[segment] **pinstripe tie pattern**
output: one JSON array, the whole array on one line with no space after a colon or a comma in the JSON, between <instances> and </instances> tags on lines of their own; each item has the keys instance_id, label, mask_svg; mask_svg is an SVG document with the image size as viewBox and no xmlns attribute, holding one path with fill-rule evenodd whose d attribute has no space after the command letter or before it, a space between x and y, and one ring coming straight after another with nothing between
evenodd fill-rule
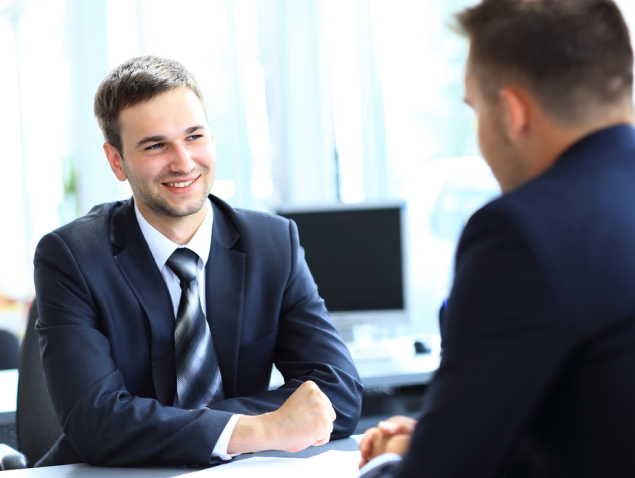
<instances>
[{"instance_id":1,"label":"pinstripe tie pattern","mask_svg":"<svg viewBox=\"0 0 635 478\"><path fill-rule=\"evenodd\" d=\"M199 409L224 398L221 376L214 346L208 324L200 304L198 281L196 279L198 256L191 250L184 248L179 248L170 257L166 263L179 279L182 292L178 309L175 327L175 348L177 383L177 393L180 407L186 409Z\"/></svg>"}]
</instances>

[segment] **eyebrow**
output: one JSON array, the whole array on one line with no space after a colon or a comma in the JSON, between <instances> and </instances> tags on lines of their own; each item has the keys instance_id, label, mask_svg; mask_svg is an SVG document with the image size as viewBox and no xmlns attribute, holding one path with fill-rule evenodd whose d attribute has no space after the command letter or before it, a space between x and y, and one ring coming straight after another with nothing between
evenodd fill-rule
<instances>
[{"instance_id":1,"label":"eyebrow","mask_svg":"<svg viewBox=\"0 0 635 478\"><path fill-rule=\"evenodd\" d=\"M202 129L206 128L205 127L204 125L198 125L187 128L185 131L186 136L187 135L191 134L196 131Z\"/></svg>"},{"instance_id":2,"label":"eyebrow","mask_svg":"<svg viewBox=\"0 0 635 478\"><path fill-rule=\"evenodd\" d=\"M162 135L152 135L154 136L149 136L142 139L137 143L136 142L135 148L138 148L146 144L151 143L157 143L162 142L167 140L167 137ZM184 132L184 134L188 135L193 133L201 129L205 129L203 125L197 125L187 128Z\"/></svg>"},{"instance_id":3,"label":"eyebrow","mask_svg":"<svg viewBox=\"0 0 635 478\"><path fill-rule=\"evenodd\" d=\"M156 143L161 142L166 140L167 138L166 136L158 135L154 135L156 136L152 136L146 137L139 141L135 146L135 148L138 148L148 143Z\"/></svg>"}]
</instances>

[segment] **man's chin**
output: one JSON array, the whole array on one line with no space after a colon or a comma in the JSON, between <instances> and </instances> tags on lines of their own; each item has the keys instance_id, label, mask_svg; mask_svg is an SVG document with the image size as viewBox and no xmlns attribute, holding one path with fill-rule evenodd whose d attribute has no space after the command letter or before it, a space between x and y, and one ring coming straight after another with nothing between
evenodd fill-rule
<instances>
[{"instance_id":1,"label":"man's chin","mask_svg":"<svg viewBox=\"0 0 635 478\"><path fill-rule=\"evenodd\" d=\"M173 218L178 218L191 216L200 212L204 208L207 197L205 199L195 204L180 205L164 204L155 205L152 209L154 209L156 213Z\"/></svg>"}]
</instances>

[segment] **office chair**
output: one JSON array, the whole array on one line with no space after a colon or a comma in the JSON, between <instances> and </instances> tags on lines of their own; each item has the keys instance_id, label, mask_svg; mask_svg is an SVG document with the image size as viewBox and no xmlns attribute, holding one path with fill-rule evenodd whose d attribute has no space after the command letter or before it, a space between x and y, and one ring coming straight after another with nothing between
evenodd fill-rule
<instances>
[{"instance_id":1,"label":"office chair","mask_svg":"<svg viewBox=\"0 0 635 478\"><path fill-rule=\"evenodd\" d=\"M38 317L36 300L34 300L29 311L26 331L22 345L18 366L19 375L18 386L16 420L18 444L19 452L5 445L0 445L0 470L24 468L37 462L53 445L62 433L44 379L40 356L38 335L35 329L35 323Z\"/></svg>"},{"instance_id":2,"label":"office chair","mask_svg":"<svg viewBox=\"0 0 635 478\"><path fill-rule=\"evenodd\" d=\"M0 370L16 369L18 367L19 351L19 342L16 336L9 332L4 330L0 330Z\"/></svg>"}]
</instances>

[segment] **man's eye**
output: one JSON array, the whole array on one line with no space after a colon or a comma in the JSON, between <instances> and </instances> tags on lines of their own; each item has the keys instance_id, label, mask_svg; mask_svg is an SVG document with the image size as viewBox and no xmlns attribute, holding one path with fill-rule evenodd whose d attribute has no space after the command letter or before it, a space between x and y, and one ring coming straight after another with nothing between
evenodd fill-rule
<instances>
[{"instance_id":1,"label":"man's eye","mask_svg":"<svg viewBox=\"0 0 635 478\"><path fill-rule=\"evenodd\" d=\"M197 134L189 136L190 141L191 140L195 140L199 139L203 137L203 135Z\"/></svg>"},{"instance_id":2,"label":"man's eye","mask_svg":"<svg viewBox=\"0 0 635 478\"><path fill-rule=\"evenodd\" d=\"M162 146L161 142L150 146L146 147L146 150L156 150L161 148Z\"/></svg>"}]
</instances>

